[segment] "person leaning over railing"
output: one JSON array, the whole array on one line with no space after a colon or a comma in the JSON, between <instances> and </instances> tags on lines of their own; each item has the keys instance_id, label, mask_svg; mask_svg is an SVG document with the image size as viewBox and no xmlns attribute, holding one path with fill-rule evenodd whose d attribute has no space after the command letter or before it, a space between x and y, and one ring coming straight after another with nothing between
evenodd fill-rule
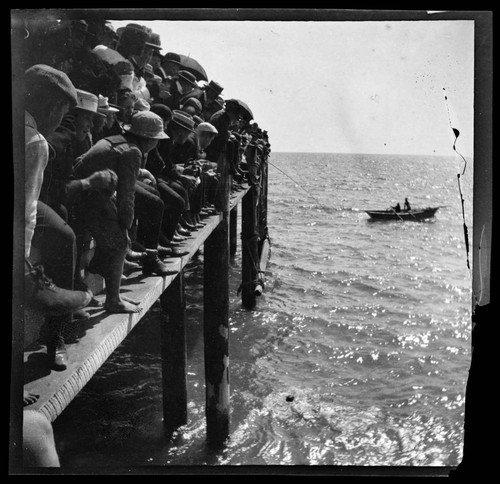
<instances>
[{"instance_id":1,"label":"person leaning over railing","mask_svg":"<svg viewBox=\"0 0 500 484\"><path fill-rule=\"evenodd\" d=\"M47 316L64 316L71 317L72 313L87 306L92 297L91 291L73 291L75 259L75 233L55 211L39 200L44 174L49 158L49 146L46 138L53 133L70 107L77 105L77 91L65 73L46 65L34 65L25 71L25 126L25 290L24 299L26 306L40 311ZM39 254L42 260L64 259L64 266L68 271L68 275L63 278L68 287L57 287L45 274L43 265L33 261L32 247L36 242L35 233L37 231L46 233L39 239L45 241ZM66 369L67 355L63 339L59 337L62 330L61 326L55 329L48 343L49 363L57 369Z\"/></svg>"},{"instance_id":2,"label":"person leaning over railing","mask_svg":"<svg viewBox=\"0 0 500 484\"><path fill-rule=\"evenodd\" d=\"M121 313L136 312L140 310L135 302L120 295L121 280L125 256L129 242L128 232L131 228L134 218L135 184L140 172L143 156L156 147L158 140L167 138L161 118L152 112L144 111L135 114L129 127L124 134L102 139L76 161L75 175L81 179L100 170L109 169L116 173L116 195L114 190L91 190L83 197L78 206L78 216L88 228L96 241L96 251L91 262L92 270L104 277L106 296L104 307L109 313ZM143 273L147 275L155 273L162 275L170 273L159 259L157 250L149 250L147 259L143 260Z\"/></svg>"}]
</instances>

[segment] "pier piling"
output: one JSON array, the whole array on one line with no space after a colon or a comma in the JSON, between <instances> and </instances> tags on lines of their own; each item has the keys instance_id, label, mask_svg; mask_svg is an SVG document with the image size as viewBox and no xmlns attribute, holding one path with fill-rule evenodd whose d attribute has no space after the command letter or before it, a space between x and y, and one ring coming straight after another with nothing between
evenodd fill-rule
<instances>
[{"instance_id":1,"label":"pier piling","mask_svg":"<svg viewBox=\"0 0 500 484\"><path fill-rule=\"evenodd\" d=\"M187 423L187 392L186 369L187 354L186 349L185 309L184 286L184 274L182 270L161 295L160 300L162 310L167 316L161 320L161 346L164 426L166 430L170 432Z\"/></svg>"},{"instance_id":2,"label":"pier piling","mask_svg":"<svg viewBox=\"0 0 500 484\"><path fill-rule=\"evenodd\" d=\"M222 192L217 200L220 204L215 206L221 210L222 219L217 227L206 240L204 246L204 351L205 365L206 399L207 440L210 445L219 446L229 437L229 203L230 179L227 168L227 160L223 155L220 161L222 165L220 185Z\"/></svg>"},{"instance_id":3,"label":"pier piling","mask_svg":"<svg viewBox=\"0 0 500 484\"><path fill-rule=\"evenodd\" d=\"M238 208L237 204L230 212L230 221L229 225L230 235L230 256L233 257L235 256L237 249L237 228Z\"/></svg>"}]
</instances>

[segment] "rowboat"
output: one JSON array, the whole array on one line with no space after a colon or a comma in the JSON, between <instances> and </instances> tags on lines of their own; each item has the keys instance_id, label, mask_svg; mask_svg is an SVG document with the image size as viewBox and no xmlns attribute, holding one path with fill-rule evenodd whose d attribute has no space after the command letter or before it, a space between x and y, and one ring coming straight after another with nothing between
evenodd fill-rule
<instances>
[{"instance_id":1,"label":"rowboat","mask_svg":"<svg viewBox=\"0 0 500 484\"><path fill-rule=\"evenodd\" d=\"M439 207L428 207L424 208L420 208L408 210L402 210L398 212L393 209L379 210L375 210L365 211L372 219L379 220L402 220L406 221L411 220L422 220L432 218L435 214Z\"/></svg>"}]
</instances>

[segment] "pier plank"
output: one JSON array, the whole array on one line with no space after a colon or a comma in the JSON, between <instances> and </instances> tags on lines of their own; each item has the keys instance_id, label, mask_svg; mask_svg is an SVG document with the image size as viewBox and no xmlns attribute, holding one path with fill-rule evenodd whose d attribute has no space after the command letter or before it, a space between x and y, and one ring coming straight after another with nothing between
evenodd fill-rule
<instances>
[{"instance_id":1,"label":"pier plank","mask_svg":"<svg viewBox=\"0 0 500 484\"><path fill-rule=\"evenodd\" d=\"M107 314L99 306L85 308L91 315L90 320L79 324L74 339L66 344L68 351L68 368L59 372L49 369L46 360L46 346L36 341L24 349L24 390L40 395L37 401L28 408L41 412L51 421L55 420L83 388L106 360L132 330L172 282L177 275L143 277L141 270L131 273L121 286L121 293L140 302L141 312L132 314ZM204 217L206 225L193 233L181 246L190 252L181 258L166 259L165 263L180 272L189 262L222 220L221 213ZM230 209L235 208L249 189L247 184L243 188L231 194ZM102 304L105 295L101 293L94 298Z\"/></svg>"}]
</instances>

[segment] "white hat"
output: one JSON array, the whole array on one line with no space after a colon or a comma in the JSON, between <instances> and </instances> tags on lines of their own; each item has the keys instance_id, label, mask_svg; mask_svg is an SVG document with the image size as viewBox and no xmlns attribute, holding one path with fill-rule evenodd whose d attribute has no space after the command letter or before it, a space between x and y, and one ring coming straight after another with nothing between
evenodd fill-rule
<instances>
[{"instance_id":1,"label":"white hat","mask_svg":"<svg viewBox=\"0 0 500 484\"><path fill-rule=\"evenodd\" d=\"M77 98L77 105L73 108L94 114L100 116L105 117L105 115L97 111L98 103L98 97L92 93L78 89L76 90Z\"/></svg>"},{"instance_id":2,"label":"white hat","mask_svg":"<svg viewBox=\"0 0 500 484\"><path fill-rule=\"evenodd\" d=\"M116 108L109 104L108 99L108 97L105 97L100 94L99 93L98 100L98 109L97 107L98 112L106 113L109 112L119 112L119 109Z\"/></svg>"},{"instance_id":3,"label":"white hat","mask_svg":"<svg viewBox=\"0 0 500 484\"><path fill-rule=\"evenodd\" d=\"M218 134L218 132L216 128L211 124L207 122L202 122L196 127L197 131L202 132L207 132L215 134Z\"/></svg>"}]
</instances>

